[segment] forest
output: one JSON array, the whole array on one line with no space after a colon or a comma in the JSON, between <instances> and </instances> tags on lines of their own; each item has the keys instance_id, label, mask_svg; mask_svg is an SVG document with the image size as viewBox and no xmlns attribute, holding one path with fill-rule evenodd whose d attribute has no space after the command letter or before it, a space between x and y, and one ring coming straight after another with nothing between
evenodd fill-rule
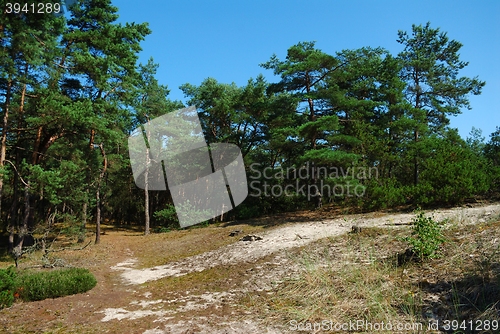
<instances>
[{"instance_id":1,"label":"forest","mask_svg":"<svg viewBox=\"0 0 500 334\"><path fill-rule=\"evenodd\" d=\"M136 186L130 164L127 140L134 129L158 116L189 106L196 106L207 143L231 143L240 147L246 168L249 191L246 200L221 220L240 220L283 212L314 209L318 191L324 204L364 211L393 208L405 205L425 207L454 205L483 198L497 199L500 188L500 127L484 138L480 129L473 128L468 138L461 138L457 130L449 126L450 118L462 112L472 112L468 97L480 94L486 83L479 78L461 77L461 71L469 64L460 58L461 43L430 24L413 25L412 30L395 32L401 51L394 55L382 47L367 47L327 54L318 49L313 42L303 41L289 47L285 60L271 54L260 66L280 79L269 81L259 73L242 87L208 78L198 84L186 83L180 87L186 98L186 103L169 99L169 89L155 78L158 65L152 58L145 64L138 64L141 43L151 32L147 23L117 23L118 9L108 0L83 0L71 5L66 16L28 13L3 13L0 17L1 66L0 71L1 134L0 145L0 226L3 244L14 254L21 254L24 246L53 229L56 224L63 223L65 233L83 241L87 232L95 232L98 244L101 224L141 227L145 233L179 227L170 191L145 191Z\"/></svg>"}]
</instances>

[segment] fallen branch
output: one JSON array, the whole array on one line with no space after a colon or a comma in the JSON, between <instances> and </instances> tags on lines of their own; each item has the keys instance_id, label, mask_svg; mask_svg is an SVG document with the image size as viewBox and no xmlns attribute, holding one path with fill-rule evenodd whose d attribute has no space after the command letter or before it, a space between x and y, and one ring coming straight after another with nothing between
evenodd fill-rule
<instances>
[{"instance_id":1,"label":"fallen branch","mask_svg":"<svg viewBox=\"0 0 500 334\"><path fill-rule=\"evenodd\" d=\"M90 245L92 241L90 240L86 245L78 248L70 247L66 247L55 249L50 249L52 248L45 249L45 254L47 254L51 252L58 252L67 250L76 251L85 249L86 247Z\"/></svg>"},{"instance_id":2,"label":"fallen branch","mask_svg":"<svg viewBox=\"0 0 500 334\"><path fill-rule=\"evenodd\" d=\"M412 222L409 222L405 223L387 223L383 225L390 226L399 226L408 225L412 225Z\"/></svg>"}]
</instances>

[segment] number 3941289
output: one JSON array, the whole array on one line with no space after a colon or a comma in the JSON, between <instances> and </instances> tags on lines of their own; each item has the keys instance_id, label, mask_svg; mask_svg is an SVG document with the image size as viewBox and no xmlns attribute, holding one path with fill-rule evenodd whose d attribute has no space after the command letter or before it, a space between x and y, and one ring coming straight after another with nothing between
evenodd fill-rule
<instances>
[{"instance_id":1,"label":"number 3941289","mask_svg":"<svg viewBox=\"0 0 500 334\"><path fill-rule=\"evenodd\" d=\"M24 13L29 14L27 13L40 14L48 14L53 13L57 14L61 12L62 9L60 3L49 3L51 2L43 3L44 2L38 3L30 3L32 4L24 3L20 3L13 2L5 4L5 13L9 14L13 13L15 14Z\"/></svg>"}]
</instances>

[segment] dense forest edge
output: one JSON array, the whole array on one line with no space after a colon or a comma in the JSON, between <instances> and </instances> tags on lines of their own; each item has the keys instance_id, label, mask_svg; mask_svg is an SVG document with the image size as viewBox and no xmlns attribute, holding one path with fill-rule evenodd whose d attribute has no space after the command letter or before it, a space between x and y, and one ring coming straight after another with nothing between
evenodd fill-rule
<instances>
[{"instance_id":1,"label":"dense forest edge","mask_svg":"<svg viewBox=\"0 0 500 334\"><path fill-rule=\"evenodd\" d=\"M249 194L244 202L228 214L213 220L248 219L270 214L318 207L318 191L323 205L367 211L407 206L416 207L446 206L484 199L498 199L500 187L500 126L486 140L480 129L473 129L466 139L460 137L457 130L449 126L450 118L462 112L472 112L468 97L479 94L486 83L477 78L462 77L459 72L469 64L458 56L462 44L429 23L411 26L411 31L399 31L395 36L402 50L396 55L380 47L366 47L327 54L316 48L315 42L300 42L290 47L284 60L273 55L260 66L280 79L269 83L261 73L241 87L208 78L198 85L186 83L180 87L187 100L186 104L169 99L169 90L156 79L157 65L152 58L145 64L138 64L141 42L151 33L147 23L117 23L118 9L108 0L82 0L70 6L68 16L3 13L0 17L1 70L0 79L1 128L0 151L0 225L3 245L17 260L25 247L37 243L44 247L47 237L57 232L72 236L84 245L89 225L95 226L95 243L100 241L100 224L124 225L149 231L162 231L179 227L170 191L145 191L136 186L130 165L127 139L135 129L154 118L187 106L196 106L207 143L231 143L240 147L246 167Z\"/></svg>"}]
</instances>

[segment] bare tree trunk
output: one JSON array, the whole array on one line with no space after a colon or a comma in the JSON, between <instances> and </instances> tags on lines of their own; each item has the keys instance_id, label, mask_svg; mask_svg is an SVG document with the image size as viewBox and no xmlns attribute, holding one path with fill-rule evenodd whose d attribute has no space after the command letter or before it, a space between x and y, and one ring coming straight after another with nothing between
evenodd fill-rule
<instances>
[{"instance_id":1,"label":"bare tree trunk","mask_svg":"<svg viewBox=\"0 0 500 334\"><path fill-rule=\"evenodd\" d=\"M149 235L150 233L150 223L149 202L149 195L148 188L149 184L148 180L149 174L149 166L150 162L149 153L149 148L147 148L146 151L146 158L147 160L145 174L144 173L145 181L145 186L144 190L145 196L145 204L144 202L145 208L145 235Z\"/></svg>"},{"instance_id":2,"label":"bare tree trunk","mask_svg":"<svg viewBox=\"0 0 500 334\"><path fill-rule=\"evenodd\" d=\"M309 185L316 185L317 181L315 170L315 166L314 162L311 162L311 166L308 166L309 169L308 172L311 172L308 188L309 190ZM310 111L309 121L314 122L317 118L315 111L313 98L308 97L308 103ZM309 97L310 96L311 90L311 80L308 72L306 75L306 91ZM316 131L312 134L311 141L311 150L315 150L317 145L316 145L318 134ZM307 195L308 199L309 199L310 194Z\"/></svg>"},{"instance_id":3,"label":"bare tree trunk","mask_svg":"<svg viewBox=\"0 0 500 334\"><path fill-rule=\"evenodd\" d=\"M100 201L100 189L99 191L100 186L98 186L98 188L96 192L96 201L97 199L96 208L96 233L95 244L99 244L100 242L100 236L101 232L100 225L101 218Z\"/></svg>"},{"instance_id":4,"label":"bare tree trunk","mask_svg":"<svg viewBox=\"0 0 500 334\"><path fill-rule=\"evenodd\" d=\"M145 235L149 235L150 233L150 216L149 191L148 193L149 187L149 177L150 155L150 148L149 144L151 135L149 129L149 127L146 134L147 141L146 146L146 168L144 176L145 178L145 189L144 187L145 195L145 200L144 204L145 208ZM147 122L149 125L150 120L148 116L146 115Z\"/></svg>"},{"instance_id":5,"label":"bare tree trunk","mask_svg":"<svg viewBox=\"0 0 500 334\"><path fill-rule=\"evenodd\" d=\"M316 120L316 115L314 106L314 102L312 98L308 97L308 103L310 111L309 120L310 121L312 122ZM306 91L308 95L309 96L311 92L311 85L309 73L307 73L306 76ZM311 141L311 149L316 149L317 134L316 132L312 134Z\"/></svg>"},{"instance_id":6,"label":"bare tree trunk","mask_svg":"<svg viewBox=\"0 0 500 334\"><path fill-rule=\"evenodd\" d=\"M87 187L85 199L82 207L82 221L80 227L80 229L77 242L79 243L83 243L85 239L86 229L87 217L88 203L88 199L89 191Z\"/></svg>"},{"instance_id":7,"label":"bare tree trunk","mask_svg":"<svg viewBox=\"0 0 500 334\"><path fill-rule=\"evenodd\" d=\"M28 224L31 210L30 206L29 187L29 181L25 186L24 196L24 200L25 204L23 222L19 229L18 240L15 246L14 245L13 253L15 260L16 268L18 265L18 259L22 254L22 249L25 237L28 231Z\"/></svg>"},{"instance_id":8,"label":"bare tree trunk","mask_svg":"<svg viewBox=\"0 0 500 334\"><path fill-rule=\"evenodd\" d=\"M79 235L78 240L79 243L83 243L85 239L85 237L87 220L88 202L89 204L90 193L89 186L91 182L91 177L92 171L88 169L87 176L87 186L83 205L82 206L82 221L80 227L80 231ZM94 148L94 146L95 130L92 129L90 134L89 145L90 152L93 152Z\"/></svg>"},{"instance_id":9,"label":"bare tree trunk","mask_svg":"<svg viewBox=\"0 0 500 334\"><path fill-rule=\"evenodd\" d=\"M8 224L9 235L8 240L8 250L14 255L17 268L17 259L22 253L22 245L24 241L24 234L26 233L29 220L30 211L29 202L29 185L25 183L25 205L29 205L27 209L25 207L25 216L23 221L24 231L22 226L19 233L20 243L20 248L18 245L14 246L16 229L20 230L17 221L17 184L19 176L17 169L14 178L14 186L12 212L11 218ZM5 106L5 111L3 125L3 130L1 143L0 156L1 161L0 166L4 166L6 159L6 140L8 128L8 118L12 87L12 80L9 80L8 82ZM19 109L19 118L21 120L24 109L25 98L27 86L24 83L21 95L21 99ZM0 220L1 218L1 208L3 189L3 177L0 177ZM19 165L19 153L16 153L16 165ZM25 72L28 73L28 65L25 65ZM20 136L20 132L18 129L17 133L18 139Z\"/></svg>"},{"instance_id":10,"label":"bare tree trunk","mask_svg":"<svg viewBox=\"0 0 500 334\"><path fill-rule=\"evenodd\" d=\"M0 150L0 168L4 167L6 155L6 142L8 130L8 122L9 110L11 95L12 84L12 80L8 80L5 100L4 107L4 114L2 126L2 134ZM10 253L13 249L14 237L14 229L13 225L9 222L7 229L9 232L9 249ZM3 174L0 174L0 222L2 218L2 213L1 209L3 198Z\"/></svg>"},{"instance_id":11,"label":"bare tree trunk","mask_svg":"<svg viewBox=\"0 0 500 334\"><path fill-rule=\"evenodd\" d=\"M414 164L414 185L417 186L419 181L419 170L418 155L419 151L417 143L419 139L419 133L417 128L414 132L415 151ZM415 104L415 108L419 109L421 108L420 104L421 94L419 83L419 78L418 71L415 76L415 80L416 80L415 84L416 90Z\"/></svg>"},{"instance_id":12,"label":"bare tree trunk","mask_svg":"<svg viewBox=\"0 0 500 334\"><path fill-rule=\"evenodd\" d=\"M417 186L419 181L419 167L417 151L417 147L415 147L414 169L414 185ZM415 131L414 134L414 139L415 143L417 143L419 138L419 134L418 131Z\"/></svg>"},{"instance_id":13,"label":"bare tree trunk","mask_svg":"<svg viewBox=\"0 0 500 334\"><path fill-rule=\"evenodd\" d=\"M149 235L150 233L150 222L149 203L149 196L147 184L146 182L145 193L145 235Z\"/></svg>"},{"instance_id":14,"label":"bare tree trunk","mask_svg":"<svg viewBox=\"0 0 500 334\"><path fill-rule=\"evenodd\" d=\"M102 142L99 146L101 153L103 157L103 167L100 173L97 185L96 198L96 235L95 244L99 244L100 242L100 237L101 231L100 233L101 215L101 203L100 190L103 178L104 178L107 168L107 159L103 146Z\"/></svg>"}]
</instances>

